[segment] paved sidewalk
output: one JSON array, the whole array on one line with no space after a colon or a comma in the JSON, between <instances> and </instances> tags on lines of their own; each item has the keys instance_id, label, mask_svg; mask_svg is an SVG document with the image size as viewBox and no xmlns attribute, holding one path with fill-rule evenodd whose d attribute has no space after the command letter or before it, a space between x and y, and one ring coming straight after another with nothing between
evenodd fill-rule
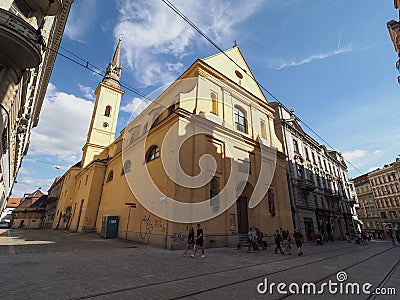
<instances>
[{"instance_id":1,"label":"paved sidewalk","mask_svg":"<svg viewBox=\"0 0 400 300\"><path fill-rule=\"evenodd\" d=\"M308 282L316 282L333 277L339 270L346 270L350 280L368 281L377 285L388 275L385 282L386 286L400 286L400 271L396 266L400 258L400 247L393 248L387 241L377 241L364 246L339 241L321 246L308 243L304 246L304 256L273 254L274 247L254 253L247 253L247 249L238 250L230 248L206 249L206 258L183 256L183 251L169 251L133 242L126 243L118 239L101 239L97 234L84 234L47 230L1 230L0 235L0 264L2 279L0 299L174 299L216 299L229 299L278 298L282 295L258 295L257 286L266 276L275 282ZM358 299L367 299L365 295ZM323 300L330 296L324 295Z\"/></svg>"}]
</instances>

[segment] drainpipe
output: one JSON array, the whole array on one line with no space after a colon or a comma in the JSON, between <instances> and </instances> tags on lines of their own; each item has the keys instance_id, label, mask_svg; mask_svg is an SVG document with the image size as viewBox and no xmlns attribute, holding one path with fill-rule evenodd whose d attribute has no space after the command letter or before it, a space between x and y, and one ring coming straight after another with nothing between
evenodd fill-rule
<instances>
[{"instance_id":1,"label":"drainpipe","mask_svg":"<svg viewBox=\"0 0 400 300\"><path fill-rule=\"evenodd\" d=\"M106 165L105 166L105 168L104 173L105 171L103 178L101 187L100 192L98 204L95 216L94 229L95 230L96 230L97 220L100 206L101 202L102 195L104 184L104 182L106 174ZM104 163L106 164L108 161L110 159L106 159L108 160Z\"/></svg>"}]
</instances>

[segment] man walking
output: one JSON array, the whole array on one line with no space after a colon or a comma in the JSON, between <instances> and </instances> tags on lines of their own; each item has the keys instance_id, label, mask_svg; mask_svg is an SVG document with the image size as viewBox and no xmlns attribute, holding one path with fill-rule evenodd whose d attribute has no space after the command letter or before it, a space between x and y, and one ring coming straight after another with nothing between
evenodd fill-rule
<instances>
[{"instance_id":1,"label":"man walking","mask_svg":"<svg viewBox=\"0 0 400 300\"><path fill-rule=\"evenodd\" d=\"M303 236L298 229L299 228L295 228L295 230L293 234L294 240L295 238L295 243L297 247L298 252L298 256L302 256L303 254L302 250Z\"/></svg>"},{"instance_id":2,"label":"man walking","mask_svg":"<svg viewBox=\"0 0 400 300\"><path fill-rule=\"evenodd\" d=\"M277 254L278 249L283 256L284 254L284 253L281 247L281 243L283 240L280 232L278 231L280 230L276 230L276 232L274 236L275 237L275 241L276 245L275 254Z\"/></svg>"},{"instance_id":3,"label":"man walking","mask_svg":"<svg viewBox=\"0 0 400 300\"><path fill-rule=\"evenodd\" d=\"M195 258L198 248L199 247L201 247L202 255L201 257L203 258L205 257L204 246L204 236L203 229L202 229L200 224L197 224L197 237L196 235L195 240L194 253L190 256L193 258Z\"/></svg>"}]
</instances>

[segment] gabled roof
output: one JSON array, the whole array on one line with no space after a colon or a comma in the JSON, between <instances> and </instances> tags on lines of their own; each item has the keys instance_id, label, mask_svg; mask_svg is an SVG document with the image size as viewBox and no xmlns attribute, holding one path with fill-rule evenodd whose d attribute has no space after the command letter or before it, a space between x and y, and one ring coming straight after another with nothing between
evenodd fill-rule
<instances>
[{"instance_id":1,"label":"gabled roof","mask_svg":"<svg viewBox=\"0 0 400 300\"><path fill-rule=\"evenodd\" d=\"M254 79L255 78L243 56L238 46L234 46L234 47L221 53L202 59L206 63L212 67L217 70L232 81L237 83L252 94L264 101L267 102L266 98L262 92L259 86Z\"/></svg>"},{"instance_id":2,"label":"gabled roof","mask_svg":"<svg viewBox=\"0 0 400 300\"><path fill-rule=\"evenodd\" d=\"M24 198L38 198L44 195L41 191L42 190L38 189L37 190L31 193L26 193L24 194Z\"/></svg>"},{"instance_id":3,"label":"gabled roof","mask_svg":"<svg viewBox=\"0 0 400 300\"><path fill-rule=\"evenodd\" d=\"M6 207L9 208L14 208L18 207L21 203L23 199L24 198L9 198L7 202L7 203Z\"/></svg>"}]
</instances>

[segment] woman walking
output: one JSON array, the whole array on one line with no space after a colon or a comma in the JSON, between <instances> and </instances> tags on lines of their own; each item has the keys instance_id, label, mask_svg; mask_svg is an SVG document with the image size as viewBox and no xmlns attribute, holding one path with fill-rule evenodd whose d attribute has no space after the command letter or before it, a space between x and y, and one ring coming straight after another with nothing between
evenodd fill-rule
<instances>
[{"instance_id":1,"label":"woman walking","mask_svg":"<svg viewBox=\"0 0 400 300\"><path fill-rule=\"evenodd\" d=\"M184 255L185 257L189 249L193 249L194 243L194 228L191 226L190 226L188 234L188 238L186 250L185 251Z\"/></svg>"}]
</instances>

